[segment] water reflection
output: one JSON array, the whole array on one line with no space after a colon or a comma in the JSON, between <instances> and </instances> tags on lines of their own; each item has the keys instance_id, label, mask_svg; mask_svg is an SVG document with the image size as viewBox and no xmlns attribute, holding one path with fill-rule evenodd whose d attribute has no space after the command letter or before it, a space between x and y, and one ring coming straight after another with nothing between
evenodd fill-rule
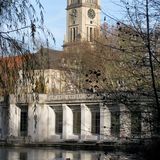
<instances>
[{"instance_id":1,"label":"water reflection","mask_svg":"<svg viewBox=\"0 0 160 160\"><path fill-rule=\"evenodd\" d=\"M138 158L134 155L127 154L121 153L107 153L95 151L70 151L54 149L32 149L26 148L10 149L2 148L4 149L0 149L0 160L135 160Z\"/></svg>"},{"instance_id":2,"label":"water reflection","mask_svg":"<svg viewBox=\"0 0 160 160\"><path fill-rule=\"evenodd\" d=\"M27 160L27 152L20 152L19 157L20 160Z\"/></svg>"}]
</instances>

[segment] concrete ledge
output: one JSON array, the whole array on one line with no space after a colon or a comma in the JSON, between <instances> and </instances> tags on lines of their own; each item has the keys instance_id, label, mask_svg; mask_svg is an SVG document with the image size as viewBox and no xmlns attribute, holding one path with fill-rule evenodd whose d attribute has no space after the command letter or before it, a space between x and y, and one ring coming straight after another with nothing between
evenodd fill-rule
<instances>
[{"instance_id":1,"label":"concrete ledge","mask_svg":"<svg viewBox=\"0 0 160 160\"><path fill-rule=\"evenodd\" d=\"M89 150L106 151L113 151L117 150L122 151L130 151L135 152L139 150L143 147L143 144L141 143L133 143L135 142L129 143L111 142L101 142L87 141L83 142L69 141L65 141L61 142L56 142L48 143L50 142L36 143L18 143L0 142L0 146L7 147L30 147L28 148L34 147L32 148L39 147L50 147L62 149L80 150Z\"/></svg>"}]
</instances>

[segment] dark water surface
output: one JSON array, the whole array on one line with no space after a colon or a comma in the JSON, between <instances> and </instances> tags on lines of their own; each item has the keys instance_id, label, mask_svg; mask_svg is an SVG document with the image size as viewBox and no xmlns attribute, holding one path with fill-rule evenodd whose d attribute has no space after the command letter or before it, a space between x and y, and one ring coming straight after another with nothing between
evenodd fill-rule
<instances>
[{"instance_id":1,"label":"dark water surface","mask_svg":"<svg viewBox=\"0 0 160 160\"><path fill-rule=\"evenodd\" d=\"M103 151L81 151L83 150L76 151L64 150L49 148L38 148L34 149L28 148L0 148L0 160L139 160L140 158L133 154L128 154L120 152L114 152L116 153L109 152L104 153Z\"/></svg>"}]
</instances>

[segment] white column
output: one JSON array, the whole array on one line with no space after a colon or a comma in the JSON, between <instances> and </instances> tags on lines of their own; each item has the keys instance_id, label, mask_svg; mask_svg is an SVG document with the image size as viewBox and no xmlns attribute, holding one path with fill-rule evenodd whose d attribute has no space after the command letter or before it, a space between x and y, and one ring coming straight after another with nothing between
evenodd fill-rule
<instances>
[{"instance_id":1,"label":"white column","mask_svg":"<svg viewBox=\"0 0 160 160\"><path fill-rule=\"evenodd\" d=\"M73 114L71 109L65 104L62 105L63 109L63 139L69 139L73 134Z\"/></svg>"},{"instance_id":2,"label":"white column","mask_svg":"<svg viewBox=\"0 0 160 160\"><path fill-rule=\"evenodd\" d=\"M52 140L52 139L55 134L55 114L52 108L49 108L51 107L45 104L39 104L37 109L38 113L38 131L39 141L45 141Z\"/></svg>"},{"instance_id":3,"label":"white column","mask_svg":"<svg viewBox=\"0 0 160 160\"><path fill-rule=\"evenodd\" d=\"M52 139L55 134L55 114L52 108L49 107L51 106L44 104L42 104L38 106L39 108L38 116L39 118L38 125L39 131L38 129L39 135L39 141L45 141L52 140Z\"/></svg>"},{"instance_id":4,"label":"white column","mask_svg":"<svg viewBox=\"0 0 160 160\"><path fill-rule=\"evenodd\" d=\"M33 141L37 141L39 140L38 131L39 116L38 113L39 106L36 106L36 109L33 103L31 104L29 104L28 107L28 136L32 137L31 138L30 140Z\"/></svg>"},{"instance_id":5,"label":"white column","mask_svg":"<svg viewBox=\"0 0 160 160\"><path fill-rule=\"evenodd\" d=\"M48 139L49 141L53 141L53 137L55 134L55 111L49 106L47 106L48 112Z\"/></svg>"},{"instance_id":6,"label":"white column","mask_svg":"<svg viewBox=\"0 0 160 160\"><path fill-rule=\"evenodd\" d=\"M120 138L130 138L131 136L131 116L130 112L126 106L122 104L120 106L119 104L120 110Z\"/></svg>"},{"instance_id":7,"label":"white column","mask_svg":"<svg viewBox=\"0 0 160 160\"><path fill-rule=\"evenodd\" d=\"M18 126L17 127L19 137L20 136L20 132L21 118L21 110L18 106L17 108L17 122Z\"/></svg>"},{"instance_id":8,"label":"white column","mask_svg":"<svg viewBox=\"0 0 160 160\"><path fill-rule=\"evenodd\" d=\"M9 117L10 115L9 122L9 135L11 135L17 137L20 135L20 113L21 111L19 107L18 107L14 104L10 104L9 107Z\"/></svg>"},{"instance_id":9,"label":"white column","mask_svg":"<svg viewBox=\"0 0 160 160\"><path fill-rule=\"evenodd\" d=\"M102 140L106 139L106 140L110 138L111 136L111 113L109 109L105 104L104 106L101 102L100 107L100 139Z\"/></svg>"},{"instance_id":10,"label":"white column","mask_svg":"<svg viewBox=\"0 0 160 160\"><path fill-rule=\"evenodd\" d=\"M34 141L46 141L50 140L50 142L55 134L55 113L53 109L49 106L44 104L37 104L35 110L34 108L34 104L30 104L28 108L28 136L31 136L31 140Z\"/></svg>"},{"instance_id":11,"label":"white column","mask_svg":"<svg viewBox=\"0 0 160 160\"><path fill-rule=\"evenodd\" d=\"M90 135L91 135L91 112L89 108L84 104L81 104L81 140L83 140L87 139L87 136Z\"/></svg>"},{"instance_id":12,"label":"white column","mask_svg":"<svg viewBox=\"0 0 160 160\"><path fill-rule=\"evenodd\" d=\"M47 133L48 135L47 131L48 133L47 127L48 123L47 122L48 114L46 106L42 104L40 105L39 103L38 110L38 131L39 141L46 141L47 139Z\"/></svg>"}]
</instances>

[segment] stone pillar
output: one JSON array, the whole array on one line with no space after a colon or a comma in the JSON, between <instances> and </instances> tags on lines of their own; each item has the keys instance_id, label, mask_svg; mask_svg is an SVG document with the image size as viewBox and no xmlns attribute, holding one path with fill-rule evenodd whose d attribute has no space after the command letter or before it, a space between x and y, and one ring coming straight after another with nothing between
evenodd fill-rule
<instances>
[{"instance_id":1,"label":"stone pillar","mask_svg":"<svg viewBox=\"0 0 160 160\"><path fill-rule=\"evenodd\" d=\"M42 104L37 107L39 107L38 112L38 129L39 141L47 141L52 139L52 138L55 134L55 114L52 108L49 108L51 107L45 104Z\"/></svg>"},{"instance_id":2,"label":"stone pillar","mask_svg":"<svg viewBox=\"0 0 160 160\"><path fill-rule=\"evenodd\" d=\"M30 136L32 141L46 141L50 140L50 142L55 134L55 113L53 109L49 106L44 104L37 104L35 110L34 107L35 107L34 104L30 104L28 108L28 136Z\"/></svg>"},{"instance_id":3,"label":"stone pillar","mask_svg":"<svg viewBox=\"0 0 160 160\"><path fill-rule=\"evenodd\" d=\"M47 123L48 116L47 107L43 104L39 104L38 109L38 131L39 141L46 141L47 139L48 130L47 129L48 125L47 127L48 124Z\"/></svg>"},{"instance_id":4,"label":"stone pillar","mask_svg":"<svg viewBox=\"0 0 160 160\"><path fill-rule=\"evenodd\" d=\"M49 141L53 141L53 138L55 134L55 111L49 106L47 106L48 112L48 117L47 122L48 120L47 124L48 122L48 129L47 127L48 131L48 139Z\"/></svg>"},{"instance_id":5,"label":"stone pillar","mask_svg":"<svg viewBox=\"0 0 160 160\"><path fill-rule=\"evenodd\" d=\"M46 95L40 94L39 95L39 100L36 106L32 100L28 106L28 136L30 136L31 141L35 142L46 141L48 140L48 123L49 117L48 119L49 113L49 109L48 111L49 106L44 104L46 99Z\"/></svg>"},{"instance_id":6,"label":"stone pillar","mask_svg":"<svg viewBox=\"0 0 160 160\"><path fill-rule=\"evenodd\" d=\"M130 112L126 106L122 104L120 106L119 104L120 110L120 138L130 138L131 136L131 116Z\"/></svg>"},{"instance_id":7,"label":"stone pillar","mask_svg":"<svg viewBox=\"0 0 160 160\"><path fill-rule=\"evenodd\" d=\"M91 112L89 108L84 104L81 104L81 140L83 140L87 139L87 136L90 135L91 135Z\"/></svg>"},{"instance_id":8,"label":"stone pillar","mask_svg":"<svg viewBox=\"0 0 160 160\"><path fill-rule=\"evenodd\" d=\"M37 114L36 110L34 113L34 104L31 104L31 102L28 106L28 136L30 137L30 141L35 141L36 137L38 136L37 133L37 124L36 126L34 118L35 114Z\"/></svg>"},{"instance_id":9,"label":"stone pillar","mask_svg":"<svg viewBox=\"0 0 160 160\"><path fill-rule=\"evenodd\" d=\"M101 103L100 104L100 138L101 140L105 140L106 138L106 140L110 138L111 136L111 113L108 107L104 105Z\"/></svg>"},{"instance_id":10,"label":"stone pillar","mask_svg":"<svg viewBox=\"0 0 160 160\"><path fill-rule=\"evenodd\" d=\"M63 139L69 139L73 134L73 115L72 111L66 104L62 104L63 110L63 134L62 132Z\"/></svg>"},{"instance_id":11,"label":"stone pillar","mask_svg":"<svg viewBox=\"0 0 160 160\"><path fill-rule=\"evenodd\" d=\"M20 136L20 123L21 109L14 104L10 104L9 107L9 117L10 115L9 122L9 136L11 136L11 135L16 137Z\"/></svg>"}]
</instances>

